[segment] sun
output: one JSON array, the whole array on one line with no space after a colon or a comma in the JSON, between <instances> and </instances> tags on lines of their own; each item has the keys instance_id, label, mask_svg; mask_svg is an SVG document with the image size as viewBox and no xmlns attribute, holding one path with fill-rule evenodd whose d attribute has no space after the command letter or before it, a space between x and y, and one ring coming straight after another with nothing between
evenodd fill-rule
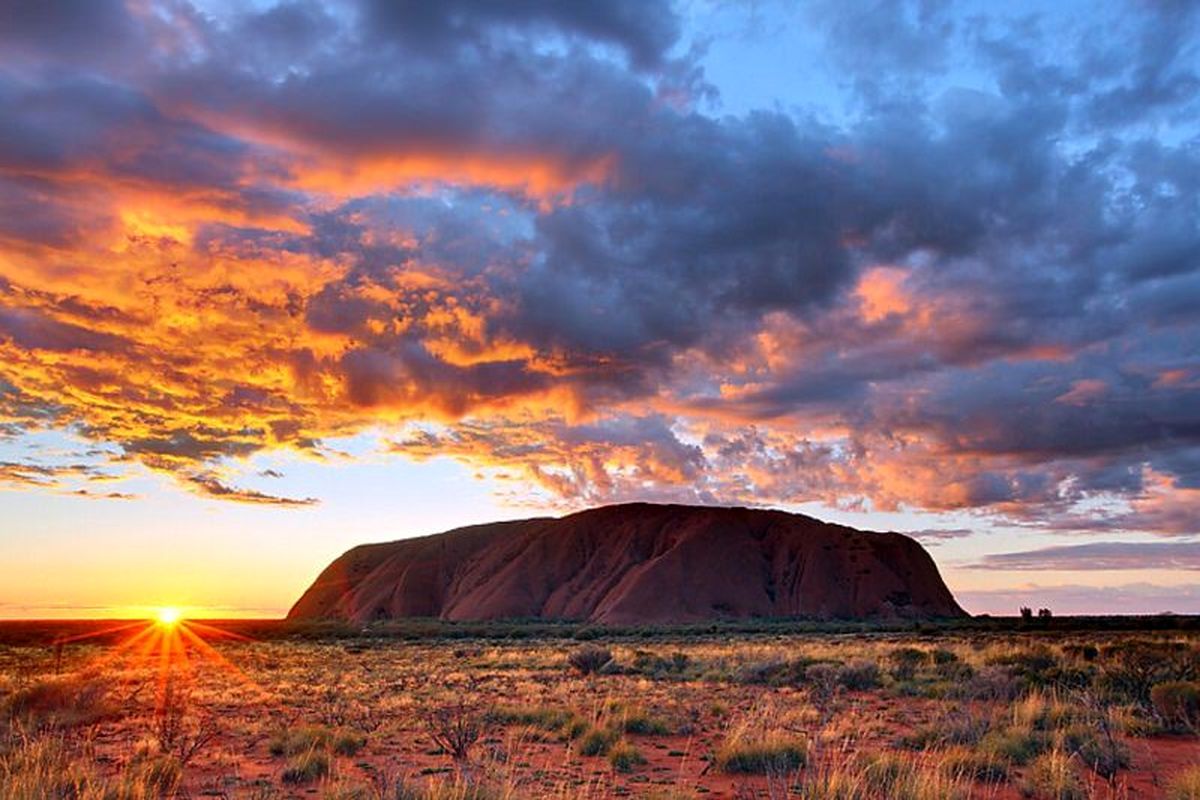
<instances>
[{"instance_id":1,"label":"sun","mask_svg":"<svg viewBox=\"0 0 1200 800\"><path fill-rule=\"evenodd\" d=\"M171 627L179 623L182 618L182 612L177 607L164 607L157 610L156 618L157 623L166 627Z\"/></svg>"}]
</instances>

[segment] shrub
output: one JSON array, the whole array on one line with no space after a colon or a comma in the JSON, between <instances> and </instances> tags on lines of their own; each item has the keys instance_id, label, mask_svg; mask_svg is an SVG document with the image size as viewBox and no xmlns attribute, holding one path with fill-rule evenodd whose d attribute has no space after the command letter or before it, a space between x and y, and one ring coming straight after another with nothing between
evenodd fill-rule
<instances>
[{"instance_id":1,"label":"shrub","mask_svg":"<svg viewBox=\"0 0 1200 800\"><path fill-rule=\"evenodd\" d=\"M671 726L661 719L652 716L639 708L626 712L622 721L622 727L625 732L633 734L654 735L667 735L673 732Z\"/></svg>"},{"instance_id":2,"label":"shrub","mask_svg":"<svg viewBox=\"0 0 1200 800\"><path fill-rule=\"evenodd\" d=\"M570 740L577 738L589 729L588 723L572 710L546 707L525 707L499 706L488 713L487 720L492 723L503 725L524 725L559 734L565 739Z\"/></svg>"},{"instance_id":3,"label":"shrub","mask_svg":"<svg viewBox=\"0 0 1200 800\"><path fill-rule=\"evenodd\" d=\"M629 773L637 766L646 763L645 759L634 745L625 740L620 740L610 748L607 756L610 764L616 772Z\"/></svg>"},{"instance_id":4,"label":"shrub","mask_svg":"<svg viewBox=\"0 0 1200 800\"><path fill-rule=\"evenodd\" d=\"M115 715L115 709L109 698L107 686L98 681L74 677L56 677L39 681L16 690L3 701L4 716L38 728L67 728L94 724Z\"/></svg>"},{"instance_id":5,"label":"shrub","mask_svg":"<svg viewBox=\"0 0 1200 800\"><path fill-rule=\"evenodd\" d=\"M295 784L312 782L329 774L331 763L329 755L324 749L312 749L291 758L282 773L281 779L284 783Z\"/></svg>"},{"instance_id":6,"label":"shrub","mask_svg":"<svg viewBox=\"0 0 1200 800\"><path fill-rule=\"evenodd\" d=\"M606 755L619 738L619 732L605 728L593 728L583 735L579 742L579 752L585 756Z\"/></svg>"},{"instance_id":7,"label":"shrub","mask_svg":"<svg viewBox=\"0 0 1200 800\"><path fill-rule=\"evenodd\" d=\"M988 732L991 723L987 718L975 716L968 711L959 713L950 713L933 723L916 729L913 733L901 738L900 743L912 749L922 749L947 745L977 745Z\"/></svg>"},{"instance_id":8,"label":"shrub","mask_svg":"<svg viewBox=\"0 0 1200 800\"><path fill-rule=\"evenodd\" d=\"M328 746L332 738L332 732L328 729L321 726L306 726L298 728L283 729L272 735L268 742L268 751L275 756L292 756Z\"/></svg>"},{"instance_id":9,"label":"shrub","mask_svg":"<svg viewBox=\"0 0 1200 800\"><path fill-rule=\"evenodd\" d=\"M1012 701L1020 695L1022 690L1022 683L1005 668L996 666L986 666L978 671L963 685L952 690L950 695L964 699L1000 701Z\"/></svg>"},{"instance_id":10,"label":"shrub","mask_svg":"<svg viewBox=\"0 0 1200 800\"><path fill-rule=\"evenodd\" d=\"M1009 766L1007 762L993 754L974 752L967 749L957 749L946 754L942 761L942 769L948 776L990 783L998 783L1007 781L1009 776Z\"/></svg>"},{"instance_id":11,"label":"shrub","mask_svg":"<svg viewBox=\"0 0 1200 800\"><path fill-rule=\"evenodd\" d=\"M1001 758L1018 765L1023 765L1028 763L1048 748L1049 740L1045 733L1009 729L1005 731L994 731L985 735L980 743L980 751Z\"/></svg>"},{"instance_id":12,"label":"shrub","mask_svg":"<svg viewBox=\"0 0 1200 800\"><path fill-rule=\"evenodd\" d=\"M901 647L891 652L888 657L889 661L892 665L891 674L898 681L905 681L912 680L919 668L928 661L928 654L923 650L911 647Z\"/></svg>"},{"instance_id":13,"label":"shrub","mask_svg":"<svg viewBox=\"0 0 1200 800\"><path fill-rule=\"evenodd\" d=\"M484 733L484 721L472 708L462 704L454 704L435 709L426 713L425 722L428 733L434 744L447 753L457 762L465 761L469 756L470 750Z\"/></svg>"},{"instance_id":14,"label":"shrub","mask_svg":"<svg viewBox=\"0 0 1200 800\"><path fill-rule=\"evenodd\" d=\"M1179 681L1194 681L1200 678L1200 655L1193 646L1180 642L1129 639L1109 645L1101 649L1101 664L1100 687L1112 695L1150 706L1151 692L1155 684Z\"/></svg>"},{"instance_id":15,"label":"shrub","mask_svg":"<svg viewBox=\"0 0 1200 800\"><path fill-rule=\"evenodd\" d=\"M1068 727L1059 734L1059 749L1065 753L1077 755L1082 762L1099 775L1107 779L1113 777L1119 769L1128 768L1131 763L1131 755L1129 749L1110 735L1099 735L1090 725L1078 724Z\"/></svg>"},{"instance_id":16,"label":"shrub","mask_svg":"<svg viewBox=\"0 0 1200 800\"><path fill-rule=\"evenodd\" d=\"M878 666L875 662L866 660L859 660L838 668L837 675L838 683L848 690L853 691L863 691L875 688L880 685L880 671Z\"/></svg>"},{"instance_id":17,"label":"shrub","mask_svg":"<svg viewBox=\"0 0 1200 800\"><path fill-rule=\"evenodd\" d=\"M599 672L613 661L612 652L606 648L596 645L583 645L568 653L567 658L568 664L584 676Z\"/></svg>"},{"instance_id":18,"label":"shrub","mask_svg":"<svg viewBox=\"0 0 1200 800\"><path fill-rule=\"evenodd\" d=\"M335 733L332 742L332 750L339 755L348 756L352 756L358 753L366 744L366 737L359 733L347 730L340 730Z\"/></svg>"},{"instance_id":19,"label":"shrub","mask_svg":"<svg viewBox=\"0 0 1200 800\"><path fill-rule=\"evenodd\" d=\"M805 681L813 701L820 703L828 701L834 694L840 682L840 667L829 663L815 663L807 668L805 674Z\"/></svg>"},{"instance_id":20,"label":"shrub","mask_svg":"<svg viewBox=\"0 0 1200 800\"><path fill-rule=\"evenodd\" d=\"M756 736L737 736L727 740L716 752L714 762L717 769L726 773L781 774L798 769L807 763L808 753L808 742L804 738L779 732L769 732Z\"/></svg>"},{"instance_id":21,"label":"shrub","mask_svg":"<svg viewBox=\"0 0 1200 800\"><path fill-rule=\"evenodd\" d=\"M1200 726L1200 683L1177 681L1172 681L1154 685L1150 693L1152 705L1156 713L1166 725L1185 729Z\"/></svg>"},{"instance_id":22,"label":"shrub","mask_svg":"<svg viewBox=\"0 0 1200 800\"><path fill-rule=\"evenodd\" d=\"M960 660L956 653L951 650L944 648L937 648L932 653L932 658L935 665L939 666L954 663Z\"/></svg>"},{"instance_id":23,"label":"shrub","mask_svg":"<svg viewBox=\"0 0 1200 800\"><path fill-rule=\"evenodd\" d=\"M1052 752L1040 756L1029 768L1022 783L1023 794L1042 800L1087 800L1087 790L1075 769L1071 759L1062 753Z\"/></svg>"},{"instance_id":24,"label":"shrub","mask_svg":"<svg viewBox=\"0 0 1200 800\"><path fill-rule=\"evenodd\" d=\"M1200 800L1200 765L1185 768L1168 783L1166 796L1167 800Z\"/></svg>"},{"instance_id":25,"label":"shrub","mask_svg":"<svg viewBox=\"0 0 1200 800\"><path fill-rule=\"evenodd\" d=\"M1054 652L1044 645L1039 645L1025 650L1021 650L992 659L988 664L1007 667L1012 676L1024 680L1026 684L1033 686L1047 686L1056 684L1060 673L1058 660Z\"/></svg>"}]
</instances>

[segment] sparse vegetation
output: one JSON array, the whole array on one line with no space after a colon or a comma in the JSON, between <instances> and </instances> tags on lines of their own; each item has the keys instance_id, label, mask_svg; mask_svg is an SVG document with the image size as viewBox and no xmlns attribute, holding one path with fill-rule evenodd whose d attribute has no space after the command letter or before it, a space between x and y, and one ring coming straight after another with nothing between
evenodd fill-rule
<instances>
[{"instance_id":1,"label":"sparse vegetation","mask_svg":"<svg viewBox=\"0 0 1200 800\"><path fill-rule=\"evenodd\" d=\"M1196 744L1191 670L1200 648L1192 632L1054 636L1052 628L1019 638L1012 634L966 637L946 632L832 637L804 634L730 637L722 628L663 639L658 629L630 630L620 637L594 627L588 631L589 667L564 669L564 652L558 642L518 636L499 641L457 636L440 641L319 640L217 643L233 669L193 669L162 681L157 663L104 662L108 648L64 648L60 675L47 678L39 666L53 663L52 651L0 646L0 797L24 799L147 800L164 796L207 796L211 792L269 800L300 794L333 800L503 800L568 797L584 774L592 796L701 797L718 785L770 797L937 800L1018 792L1030 798L1096 796L1097 787L1131 787L1143 796L1196 797L1194 770L1162 768L1164 750ZM1158 663L1129 650L1145 642ZM241 758L253 758L265 768L242 770Z\"/></svg>"}]
</instances>

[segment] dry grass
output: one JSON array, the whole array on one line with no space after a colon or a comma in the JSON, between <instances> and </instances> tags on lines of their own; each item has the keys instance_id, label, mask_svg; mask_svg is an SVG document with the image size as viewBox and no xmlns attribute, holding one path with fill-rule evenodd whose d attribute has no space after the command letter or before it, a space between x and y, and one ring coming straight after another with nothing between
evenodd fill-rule
<instances>
[{"instance_id":1,"label":"dry grass","mask_svg":"<svg viewBox=\"0 0 1200 800\"><path fill-rule=\"evenodd\" d=\"M940 638L934 643L910 636L764 636L727 639L599 640L594 647L606 651L603 669L583 671L567 662L573 646L556 641L370 642L228 642L215 645L239 671L197 669L179 684L160 684L156 664L108 663L106 647L68 647L61 675L46 678L47 654L32 648L0 648L0 798L68 797L80 800L136 800L167 795L248 797L263 800L301 795L336 800L555 798L742 796L817 798L912 798L1121 797L1120 787L1140 786L1140 795L1194 797L1198 778L1157 755L1197 747L1196 732L1181 723L1189 694L1163 683L1184 681L1195 639L1176 634L1153 647L1177 673L1149 663L1120 636L1060 641L1016 637Z\"/></svg>"}]
</instances>

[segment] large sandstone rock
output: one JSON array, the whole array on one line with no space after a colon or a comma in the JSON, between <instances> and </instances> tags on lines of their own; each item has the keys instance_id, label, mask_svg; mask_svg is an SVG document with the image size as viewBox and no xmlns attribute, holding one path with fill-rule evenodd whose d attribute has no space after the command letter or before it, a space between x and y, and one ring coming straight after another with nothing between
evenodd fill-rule
<instances>
[{"instance_id":1,"label":"large sandstone rock","mask_svg":"<svg viewBox=\"0 0 1200 800\"><path fill-rule=\"evenodd\" d=\"M520 618L567 619L616 624L698 621L719 618L782 617L846 618L945 617L963 615L926 551L915 540L896 533L869 533L781 511L669 505L631 504L597 508L560 518L540 518L467 527L436 535L353 548L332 563L292 608L288 619L338 618L359 621L428 616L457 621Z\"/></svg>"}]
</instances>

